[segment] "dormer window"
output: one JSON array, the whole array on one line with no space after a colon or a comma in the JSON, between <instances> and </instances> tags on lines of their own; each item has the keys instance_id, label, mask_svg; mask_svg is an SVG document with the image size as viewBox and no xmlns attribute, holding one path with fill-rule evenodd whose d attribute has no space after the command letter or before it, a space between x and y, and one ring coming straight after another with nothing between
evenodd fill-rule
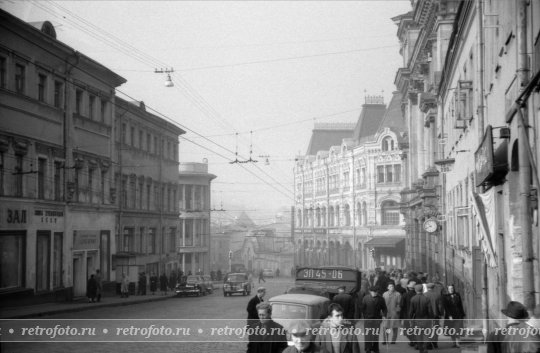
<instances>
[{"instance_id":1,"label":"dormer window","mask_svg":"<svg viewBox=\"0 0 540 353\"><path fill-rule=\"evenodd\" d=\"M382 150L385 151L390 151L395 149L394 140L390 137L386 137L382 142Z\"/></svg>"}]
</instances>

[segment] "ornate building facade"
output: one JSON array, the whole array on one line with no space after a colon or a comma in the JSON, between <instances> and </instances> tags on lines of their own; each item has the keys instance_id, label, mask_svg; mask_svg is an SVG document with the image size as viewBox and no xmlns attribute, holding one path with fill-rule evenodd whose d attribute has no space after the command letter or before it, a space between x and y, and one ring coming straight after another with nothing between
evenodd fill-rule
<instances>
[{"instance_id":1,"label":"ornate building facade","mask_svg":"<svg viewBox=\"0 0 540 353\"><path fill-rule=\"evenodd\" d=\"M404 138L404 127L400 108L401 96L396 92L387 108L381 97L367 97L357 124L350 125L316 125L306 155L299 157L294 170L295 180L294 234L295 254L295 265L342 265L364 269L377 267L400 268L404 265L404 234L402 218L399 212L400 192L404 184L402 152L399 148Z\"/></svg>"},{"instance_id":2,"label":"ornate building facade","mask_svg":"<svg viewBox=\"0 0 540 353\"><path fill-rule=\"evenodd\" d=\"M449 1L420 0L412 2L412 12L395 17L405 65L396 74L396 85L404 98L403 107L409 131L409 148L406 155L410 181L402 192L402 212L406 220L408 256L407 262L410 267L438 275L447 284L453 283L464 298L466 316L473 319L501 319L500 311L511 300L522 301L531 311L538 300L539 283L537 201L538 176L535 161L538 157L538 89L540 72L539 30L540 6L537 2L519 1ZM489 329L498 324L496 320L472 320L469 325ZM436 228L426 227L434 220Z\"/></svg>"}]
</instances>

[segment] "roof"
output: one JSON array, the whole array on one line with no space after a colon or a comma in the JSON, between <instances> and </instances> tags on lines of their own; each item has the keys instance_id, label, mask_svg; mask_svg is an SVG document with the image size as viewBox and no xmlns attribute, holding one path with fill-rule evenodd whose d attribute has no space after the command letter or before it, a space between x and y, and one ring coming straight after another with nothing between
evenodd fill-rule
<instances>
[{"instance_id":1,"label":"roof","mask_svg":"<svg viewBox=\"0 0 540 353\"><path fill-rule=\"evenodd\" d=\"M317 295L305 294L281 294L283 295L278 295L269 299L269 303L277 302L281 302L295 304L315 305L320 303L330 301L328 298L321 296Z\"/></svg>"},{"instance_id":2,"label":"roof","mask_svg":"<svg viewBox=\"0 0 540 353\"><path fill-rule=\"evenodd\" d=\"M381 123L379 127L378 132L382 132L383 128L388 128L393 131L400 137L402 132L406 131L405 123L401 108L401 103L402 95L399 91L395 91L383 117Z\"/></svg>"},{"instance_id":3,"label":"roof","mask_svg":"<svg viewBox=\"0 0 540 353\"><path fill-rule=\"evenodd\" d=\"M392 248L401 245L401 242L404 242L405 238L403 237L376 237L378 238L373 238L366 242L365 245L375 247L381 247Z\"/></svg>"},{"instance_id":4,"label":"roof","mask_svg":"<svg viewBox=\"0 0 540 353\"><path fill-rule=\"evenodd\" d=\"M312 130L312 134L307 151L306 155L316 155L320 151L328 151L332 146L341 145L343 139L352 137L354 126L353 124L341 124L338 123L334 124L316 124Z\"/></svg>"},{"instance_id":5,"label":"roof","mask_svg":"<svg viewBox=\"0 0 540 353\"><path fill-rule=\"evenodd\" d=\"M365 142L371 140L378 130L381 125L384 116L386 111L386 105L382 102L375 102L374 104L372 103L364 104L356 125L354 130L353 137L356 141L361 142Z\"/></svg>"}]
</instances>

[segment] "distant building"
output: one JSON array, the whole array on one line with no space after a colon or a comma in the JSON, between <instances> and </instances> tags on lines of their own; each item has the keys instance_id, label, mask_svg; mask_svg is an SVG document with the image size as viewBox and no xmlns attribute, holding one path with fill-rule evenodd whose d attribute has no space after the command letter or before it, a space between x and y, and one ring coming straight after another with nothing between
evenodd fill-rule
<instances>
[{"instance_id":1,"label":"distant building","mask_svg":"<svg viewBox=\"0 0 540 353\"><path fill-rule=\"evenodd\" d=\"M180 269L186 273L190 272L194 274L200 271L208 275L211 270L210 229L211 211L210 207L211 203L211 182L216 176L212 174L208 173L208 163L181 163L179 176L180 198L180 235L177 245L177 253Z\"/></svg>"},{"instance_id":2,"label":"distant building","mask_svg":"<svg viewBox=\"0 0 540 353\"><path fill-rule=\"evenodd\" d=\"M126 274L131 282L137 282L139 273L144 272L149 276L163 273L170 274L171 270L179 268L176 253L180 235L178 218L179 214L178 201L181 190L178 181L178 138L184 131L164 119L147 112L143 102L129 102L116 97L116 112L115 116L117 163L114 185L119 196L116 214L117 224L116 242L117 250L114 256L116 267L116 279L122 278L122 273Z\"/></svg>"},{"instance_id":3,"label":"distant building","mask_svg":"<svg viewBox=\"0 0 540 353\"><path fill-rule=\"evenodd\" d=\"M275 272L279 268L281 275L289 275L294 265L294 255L293 244L291 238L291 230L290 223L273 223L275 224L266 225L250 231L248 236L246 236L240 253L241 261L245 265L248 270L252 271L256 274L263 269L270 269Z\"/></svg>"},{"instance_id":4,"label":"distant building","mask_svg":"<svg viewBox=\"0 0 540 353\"><path fill-rule=\"evenodd\" d=\"M403 169L401 145L404 140L405 130L401 110L401 95L395 92L388 108L381 97L367 97L357 123L352 125L317 124L314 129L306 156L299 156L294 170L295 180L294 240L296 265L342 265L361 268L386 267L403 267L405 263L403 220L399 213L400 193L405 181Z\"/></svg>"}]
</instances>

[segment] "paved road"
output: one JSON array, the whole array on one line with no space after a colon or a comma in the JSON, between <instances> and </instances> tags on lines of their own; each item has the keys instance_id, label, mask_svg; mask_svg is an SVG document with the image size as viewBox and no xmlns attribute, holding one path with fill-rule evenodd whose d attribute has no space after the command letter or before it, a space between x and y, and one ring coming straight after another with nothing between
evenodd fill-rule
<instances>
[{"instance_id":1,"label":"paved road","mask_svg":"<svg viewBox=\"0 0 540 353\"><path fill-rule=\"evenodd\" d=\"M5 342L0 345L0 351L9 353L58 352L96 353L101 352L128 353L141 352L145 353L222 352L245 352L247 338L243 336L242 328L245 324L246 313L245 309L249 298L239 295L225 298L220 290L213 294L203 297L195 297L173 298L163 301L108 308L99 308L87 311L54 315L41 319L19 320L10 321L8 326L3 321L0 339L4 341L17 339L25 342ZM290 279L269 279L264 285L267 289L267 299L284 292L292 283ZM404 338L400 336L398 344L389 346L380 346L381 352L396 353L417 352L403 342ZM82 328L94 328L83 335L58 337L59 329L69 327L72 332L75 327L80 334ZM45 342L43 336L30 336L30 328L35 335L39 328L49 328L49 336L55 335L54 328L58 324L57 336ZM460 350L452 348L447 338L442 338L441 349L432 352L445 353L456 353ZM8 328L13 328L15 333L9 335ZM26 329L24 338L20 333ZM32 340L40 340L40 342L28 342ZM360 335L358 340L363 341Z\"/></svg>"}]
</instances>

